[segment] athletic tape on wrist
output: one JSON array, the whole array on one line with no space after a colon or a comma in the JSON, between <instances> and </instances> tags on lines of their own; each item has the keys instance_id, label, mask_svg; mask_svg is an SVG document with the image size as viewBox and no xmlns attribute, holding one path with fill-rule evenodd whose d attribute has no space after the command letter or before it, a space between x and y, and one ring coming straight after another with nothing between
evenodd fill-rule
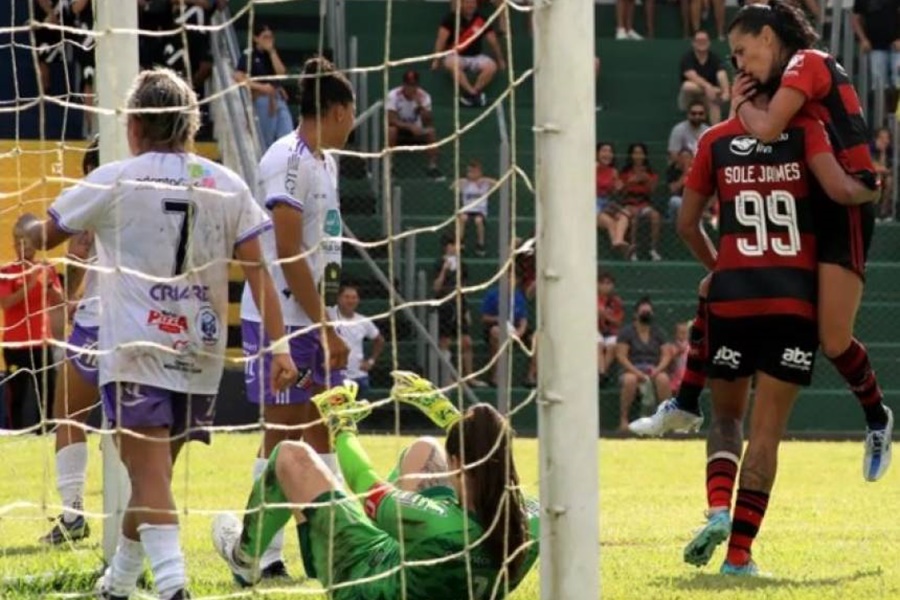
<instances>
[{"instance_id":1,"label":"athletic tape on wrist","mask_svg":"<svg viewBox=\"0 0 900 600\"><path fill-rule=\"evenodd\" d=\"M272 355L283 355L290 354L290 347L289 340L287 336L273 342L270 348Z\"/></svg>"}]
</instances>

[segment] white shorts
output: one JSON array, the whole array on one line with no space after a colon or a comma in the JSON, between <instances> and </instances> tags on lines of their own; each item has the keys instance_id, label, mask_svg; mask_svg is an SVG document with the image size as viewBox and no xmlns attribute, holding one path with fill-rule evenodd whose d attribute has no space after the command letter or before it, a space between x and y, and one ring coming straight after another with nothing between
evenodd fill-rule
<instances>
[{"instance_id":1,"label":"white shorts","mask_svg":"<svg viewBox=\"0 0 900 600\"><path fill-rule=\"evenodd\" d=\"M608 336L604 336L602 333L598 333L598 344L602 343L606 346L614 346L617 342L617 336L613 335Z\"/></svg>"},{"instance_id":2,"label":"white shorts","mask_svg":"<svg viewBox=\"0 0 900 600\"><path fill-rule=\"evenodd\" d=\"M458 60L460 65L463 70L475 73L479 72L488 66L494 63L493 59L484 54L472 56L465 56L454 53L445 57L444 62L445 66L450 67L450 63L454 60Z\"/></svg>"}]
</instances>

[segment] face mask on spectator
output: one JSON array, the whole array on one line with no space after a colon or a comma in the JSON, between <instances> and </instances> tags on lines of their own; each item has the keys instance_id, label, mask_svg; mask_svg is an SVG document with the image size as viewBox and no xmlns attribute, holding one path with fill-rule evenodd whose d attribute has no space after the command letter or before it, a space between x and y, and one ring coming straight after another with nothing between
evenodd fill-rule
<instances>
[{"instance_id":1,"label":"face mask on spectator","mask_svg":"<svg viewBox=\"0 0 900 600\"><path fill-rule=\"evenodd\" d=\"M642 312L638 314L638 321L643 324L648 324L652 323L653 319L653 312Z\"/></svg>"}]
</instances>

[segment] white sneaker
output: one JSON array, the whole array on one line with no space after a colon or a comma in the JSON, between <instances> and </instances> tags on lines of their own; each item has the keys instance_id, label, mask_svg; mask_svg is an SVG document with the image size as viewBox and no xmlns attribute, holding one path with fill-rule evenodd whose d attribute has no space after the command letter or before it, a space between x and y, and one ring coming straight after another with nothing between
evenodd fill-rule
<instances>
[{"instance_id":1,"label":"white sneaker","mask_svg":"<svg viewBox=\"0 0 900 600\"><path fill-rule=\"evenodd\" d=\"M231 513L221 513L215 517L212 526L212 533L213 543L220 556L225 560L233 574L235 581L243 587L248 587L257 583L261 577L259 569L238 564L234 557L234 552L240 540L242 529L242 523L237 516Z\"/></svg>"},{"instance_id":2,"label":"white sneaker","mask_svg":"<svg viewBox=\"0 0 900 600\"><path fill-rule=\"evenodd\" d=\"M618 40L625 40L629 39L628 36L628 32L623 28L617 28L616 33L615 39Z\"/></svg>"},{"instance_id":3,"label":"white sneaker","mask_svg":"<svg viewBox=\"0 0 900 600\"><path fill-rule=\"evenodd\" d=\"M661 254L654 249L653 248L650 252L650 256L652 261L657 262L662 260L663 258Z\"/></svg>"},{"instance_id":4,"label":"white sneaker","mask_svg":"<svg viewBox=\"0 0 900 600\"><path fill-rule=\"evenodd\" d=\"M628 30L626 34L627 38L627 39L632 40L639 41L645 39L639 34L633 30Z\"/></svg>"},{"instance_id":5,"label":"white sneaker","mask_svg":"<svg viewBox=\"0 0 900 600\"><path fill-rule=\"evenodd\" d=\"M890 408L885 407L888 417L887 423L884 429L867 429L863 467L864 480L872 482L879 480L887 471L890 465L892 453L891 446L892 431L894 423L893 413Z\"/></svg>"},{"instance_id":6,"label":"white sneaker","mask_svg":"<svg viewBox=\"0 0 900 600\"><path fill-rule=\"evenodd\" d=\"M703 416L686 411L678 407L676 399L672 398L661 403L654 414L649 417L644 417L631 422L628 427L631 432L640 436L660 436L668 432L675 431L689 432L698 431L703 422Z\"/></svg>"}]
</instances>

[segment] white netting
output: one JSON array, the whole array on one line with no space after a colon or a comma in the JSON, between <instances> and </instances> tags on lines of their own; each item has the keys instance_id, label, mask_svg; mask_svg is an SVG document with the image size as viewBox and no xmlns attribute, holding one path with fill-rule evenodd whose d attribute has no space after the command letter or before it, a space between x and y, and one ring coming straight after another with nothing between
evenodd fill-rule
<instances>
[{"instance_id":1,"label":"white netting","mask_svg":"<svg viewBox=\"0 0 900 600\"><path fill-rule=\"evenodd\" d=\"M184 2L163 20L169 2L141 1L140 64L169 66L190 79L199 93L203 124L195 151L231 166L259 196L256 167L267 139L266 124L247 119L265 108L258 99L268 91L251 88L250 82L283 86L287 107L296 119L295 83L304 57L330 51L355 86L358 118L355 139L339 156L344 262L342 282L354 284L363 301L358 310L376 324L387 344L382 358L367 369L374 414L361 427L394 435L362 438L378 471L386 475L413 432L431 427L424 417L389 398L390 370L409 369L435 380L462 410L480 400L497 403L515 425L533 428L533 395L523 383L532 376L530 326L482 324L481 298L495 286L510 286L488 310L501 320L516 313L515 282L533 283L534 229L529 149L523 147L516 92L532 72L514 60L527 46L516 41L528 37L527 10L513 3L487 7L485 25L500 28L499 46L507 65L487 88L488 100L461 95L441 66L453 53L409 50L437 21L412 32L413 13L439 19L446 9L430 3L321 3L322 8L299 2L232 2L232 13L216 2ZM239 315L242 264L224 255L198 261L196 235L172 256L182 267L174 277L143 273L123 258L135 240L114 236L107 255L118 257L113 265L99 266L66 253L65 245L47 253L40 251L20 273L14 266L0 274L1 299L8 315L48 313L49 343L32 347L11 339L33 327L10 321L3 324L5 372L0 381L5 406L17 411L0 413L3 488L0 492L0 596L13 598L89 596L102 564L101 530L105 526L100 453L99 397L73 385L63 351L74 351L71 316L79 292L70 285L78 269L149 282L177 291L204 278L228 261L230 285L209 284L221 325L215 336L229 336L225 375L219 393L216 424L201 427L216 434L212 446L185 445L171 479L189 580L194 598L243 596L209 541L210 520L219 513L244 511L264 415L244 397L245 366L254 360L242 357ZM11 2L11 19L0 28L10 39L12 96L0 106L3 125L0 160L0 239L10 239L14 224L26 212L42 218L64 187L78 184L88 139L97 129L97 114L127 114L124 98L97 103L91 78L104 76L104 64L93 65L91 49L110 32L94 29L85 12L91 1ZM418 71L422 88L431 87L435 135L421 143L387 148L389 115L382 103L410 67ZM436 576L456 557L464 557L469 598L501 597L507 582L485 582L474 575L470 549L481 542L465 530L463 549L440 556L408 558L401 542L401 582L418 566L431 564ZM254 45L254 27L270 25L287 72L274 77L251 76L240 86L233 77L242 51ZM73 459L56 454L49 428L63 426L87 434L87 471L81 502L71 504L73 481L57 478L57 467L72 472ZM284 553L293 579L264 582L257 591L287 597L322 594L319 585L305 581L293 533ZM471 243L453 259L440 241L448 235L458 248L465 235L459 217L486 200L486 244ZM66 508L69 524L85 519L94 532L85 539L53 546L38 541ZM183 371L210 353L206 349L142 339L122 347L161 350ZM152 192L195 200L209 173L199 173L189 182L143 183ZM164 310L144 324L155 333L180 334L195 326ZM528 442L517 456L525 492L536 494L535 450ZM476 195L461 193L470 159L477 159L488 182ZM424 474L406 477L450 483L455 472L435 468L429 455ZM295 436L311 427L290 420L266 423L265 428ZM124 177L90 186L99 197L137 182ZM515 597L538 597L534 573ZM471 469L488 461L504 438L499 435L484 457L466 466ZM111 351L102 347L82 349L88 363ZM121 414L128 385L114 391L117 414ZM447 260L457 265L441 285L435 283ZM508 562L537 542L505 549ZM0 258L14 265L13 244L5 243ZM189 224L195 216L187 207L174 216ZM51 413L55 376L55 398L69 409ZM319 251L318 246L282 262L288 264ZM174 248L145 246L145 251L172 254ZM113 469L106 472L108 486L122 475ZM128 214L119 206L115 213L121 227ZM289 337L302 338L311 328L299 327ZM483 528L508 527L499 517ZM371 36L372 17L383 19ZM490 380L501 392L480 387ZM335 591L354 583L335 581ZM404 590L402 597L418 597L415 590ZM100 296L101 308L116 301ZM217 192L224 203L235 194ZM442 70L427 71L433 59ZM32 287L35 277L48 284ZM209 42L209 53L196 47Z\"/></svg>"}]
</instances>

